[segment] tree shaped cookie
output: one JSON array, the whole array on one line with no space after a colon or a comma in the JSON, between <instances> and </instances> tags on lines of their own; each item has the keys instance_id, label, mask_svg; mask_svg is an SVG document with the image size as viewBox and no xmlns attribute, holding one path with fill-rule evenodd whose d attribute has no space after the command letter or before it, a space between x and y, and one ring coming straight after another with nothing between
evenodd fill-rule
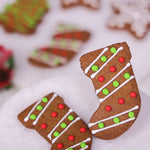
<instances>
[{"instance_id":1,"label":"tree shaped cookie","mask_svg":"<svg viewBox=\"0 0 150 150\"><path fill-rule=\"evenodd\" d=\"M18 115L18 118L22 124L28 128L33 129L34 129L50 143L52 144L52 146L51 150L59 150L57 149L66 150L80 150L78 149L86 150L90 150L91 148L92 139L90 131L86 124L81 120L75 112L66 105L61 97L54 93L51 93L43 98L37 102L36 102L27 108L22 112Z\"/></svg>"},{"instance_id":2,"label":"tree shaped cookie","mask_svg":"<svg viewBox=\"0 0 150 150\"><path fill-rule=\"evenodd\" d=\"M29 62L39 67L46 67L48 68L61 66L66 64L71 60L72 60L75 55L80 51L83 45L90 37L90 33L87 31L83 30L71 25L59 25L59 26L51 42L50 47L45 47L38 50L33 51L30 55L29 58Z\"/></svg>"},{"instance_id":3,"label":"tree shaped cookie","mask_svg":"<svg viewBox=\"0 0 150 150\"><path fill-rule=\"evenodd\" d=\"M129 1L118 1L114 2L112 6L114 11L114 13L110 19L109 18L108 25L109 27L115 29L123 29L127 30L137 38L142 38L145 36L149 29L150 21L149 17L150 15L150 1L137 0L131 1L127 0Z\"/></svg>"},{"instance_id":4,"label":"tree shaped cookie","mask_svg":"<svg viewBox=\"0 0 150 150\"><path fill-rule=\"evenodd\" d=\"M5 11L1 14L0 15L0 24L4 27L6 31L11 32L18 32L22 34L29 34L34 32L37 26L40 22L42 19L43 15L47 12L49 8L48 7L47 0L17 0L16 2L11 5L6 6Z\"/></svg>"},{"instance_id":5,"label":"tree shaped cookie","mask_svg":"<svg viewBox=\"0 0 150 150\"><path fill-rule=\"evenodd\" d=\"M62 6L65 8L71 7L78 6L80 5L85 6L94 10L99 8L99 6L100 0L61 0Z\"/></svg>"},{"instance_id":6,"label":"tree shaped cookie","mask_svg":"<svg viewBox=\"0 0 150 150\"><path fill-rule=\"evenodd\" d=\"M92 81L96 91L96 93L99 99L100 105L96 112L92 115L89 125L90 129L95 136L99 138L107 140L109 139L113 139L119 136L129 129L137 118L138 114L140 110L141 104L140 96L136 81L135 76L133 72L131 63L130 62L131 56L128 45L124 42L125 43L118 43L86 54L82 56L80 60L81 62L81 66L84 72Z\"/></svg>"},{"instance_id":7,"label":"tree shaped cookie","mask_svg":"<svg viewBox=\"0 0 150 150\"><path fill-rule=\"evenodd\" d=\"M2 46L0 46L0 89L6 88L10 86L11 85L11 81L13 73L14 65L13 55L12 51L8 50L7 50Z\"/></svg>"}]
</instances>

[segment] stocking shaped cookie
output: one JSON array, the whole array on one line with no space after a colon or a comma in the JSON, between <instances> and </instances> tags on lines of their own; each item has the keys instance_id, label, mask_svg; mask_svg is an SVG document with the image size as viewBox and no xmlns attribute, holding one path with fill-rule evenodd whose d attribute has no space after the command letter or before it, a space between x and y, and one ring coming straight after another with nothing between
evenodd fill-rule
<instances>
[{"instance_id":1,"label":"stocking shaped cookie","mask_svg":"<svg viewBox=\"0 0 150 150\"><path fill-rule=\"evenodd\" d=\"M6 31L11 32L18 32L22 34L29 34L34 32L37 26L37 24L39 24L42 19L42 16L49 10L48 5L46 0L17 0L16 2L11 5L6 6L5 11L1 14L0 15L0 24L4 27Z\"/></svg>"},{"instance_id":2,"label":"stocking shaped cookie","mask_svg":"<svg viewBox=\"0 0 150 150\"><path fill-rule=\"evenodd\" d=\"M124 42L125 43L120 43L109 46L89 53L82 56L80 60L81 62L81 66L84 72L92 81L94 85L97 95L99 99L100 105L96 112L95 112L91 118L89 125L91 131L96 137L107 140L109 139L113 139L119 136L129 129L132 125L136 119L140 110L141 103L140 96L135 78L132 68L132 66L130 62L131 56L128 45Z\"/></svg>"},{"instance_id":3,"label":"stocking shaped cookie","mask_svg":"<svg viewBox=\"0 0 150 150\"><path fill-rule=\"evenodd\" d=\"M92 141L91 133L89 129L85 123L80 119L77 114L64 103L63 99L56 94L52 93L51 93L35 103L30 106L18 115L18 118L24 126L28 127L26 128L34 129L50 143L52 144L52 146L51 150L59 150L57 149L66 150L76 150L80 149L84 150L90 150Z\"/></svg>"},{"instance_id":4,"label":"stocking shaped cookie","mask_svg":"<svg viewBox=\"0 0 150 150\"><path fill-rule=\"evenodd\" d=\"M77 28L77 27L69 25L59 25L55 35L54 35L50 45L50 47L45 47L38 50L33 51L30 56L29 58L29 62L39 67L48 67L48 68L61 66L64 65L70 61L81 49L83 45L90 37L90 33L87 31L80 29Z\"/></svg>"},{"instance_id":5,"label":"stocking shaped cookie","mask_svg":"<svg viewBox=\"0 0 150 150\"><path fill-rule=\"evenodd\" d=\"M100 0L61 0L62 6L65 8L76 6L80 6L79 5L85 6L89 8L94 9L94 10L99 8L99 6Z\"/></svg>"},{"instance_id":6,"label":"stocking shaped cookie","mask_svg":"<svg viewBox=\"0 0 150 150\"><path fill-rule=\"evenodd\" d=\"M13 55L12 51L8 50L7 50L2 46L0 46L0 89L2 89L6 87L9 87L11 85L11 81L13 73L14 63L13 59Z\"/></svg>"},{"instance_id":7,"label":"stocking shaped cookie","mask_svg":"<svg viewBox=\"0 0 150 150\"><path fill-rule=\"evenodd\" d=\"M150 21L149 17L150 15L150 9L149 11L150 5L150 1L148 0L142 1L144 0L139 0L129 1L131 0L123 1L118 1L118 0L114 2L112 6L114 11L114 13L111 17L108 22L108 26L111 28L116 29L121 29L127 30L137 38L142 38L145 36L149 29Z\"/></svg>"}]
</instances>

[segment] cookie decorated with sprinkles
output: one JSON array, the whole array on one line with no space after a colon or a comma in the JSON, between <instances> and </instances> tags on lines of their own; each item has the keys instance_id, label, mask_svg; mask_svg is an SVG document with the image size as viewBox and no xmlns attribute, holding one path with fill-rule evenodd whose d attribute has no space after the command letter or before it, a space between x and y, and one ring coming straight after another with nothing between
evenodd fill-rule
<instances>
[{"instance_id":1,"label":"cookie decorated with sprinkles","mask_svg":"<svg viewBox=\"0 0 150 150\"><path fill-rule=\"evenodd\" d=\"M32 52L29 57L29 62L34 65L39 67L52 68L64 65L66 64L73 59L76 54L81 50L83 45L87 42L90 37L90 33L88 31L81 29L77 28L76 26L70 25L66 25L60 24L62 25L59 25L56 32L53 36L53 38L50 43L50 46L41 48Z\"/></svg>"},{"instance_id":2,"label":"cookie decorated with sprinkles","mask_svg":"<svg viewBox=\"0 0 150 150\"><path fill-rule=\"evenodd\" d=\"M78 6L84 6L91 9L96 10L98 9L100 4L100 0L61 0L62 7L64 8L68 8Z\"/></svg>"},{"instance_id":3,"label":"cookie decorated with sprinkles","mask_svg":"<svg viewBox=\"0 0 150 150\"><path fill-rule=\"evenodd\" d=\"M4 12L0 14L0 25L4 27L4 29L8 32L17 32L23 34L29 34L34 33L37 27L37 26L42 20L43 15L49 10L49 8L48 4L46 0L18 0L14 3L6 6L6 7Z\"/></svg>"},{"instance_id":4,"label":"cookie decorated with sprinkles","mask_svg":"<svg viewBox=\"0 0 150 150\"><path fill-rule=\"evenodd\" d=\"M52 94L47 95L27 108L22 112L18 115L18 117L19 121L26 127L32 129L34 129L49 142L52 146L51 150L60 150L58 149L65 150L75 150L80 149L85 150L89 150L91 149L92 139L91 133L88 127L73 110L66 105L61 97L54 93L50 93Z\"/></svg>"},{"instance_id":5,"label":"cookie decorated with sprinkles","mask_svg":"<svg viewBox=\"0 0 150 150\"><path fill-rule=\"evenodd\" d=\"M112 16L110 18L108 22L108 26L113 29L126 30L130 32L132 34L137 38L140 39L144 38L147 33L149 29L150 23L149 17L150 15L150 9L149 11L150 5L150 1L148 0L142 1L144 0L136 0L132 1L128 0L124 1L120 1L116 0L112 5L113 10L114 12Z\"/></svg>"},{"instance_id":6,"label":"cookie decorated with sprinkles","mask_svg":"<svg viewBox=\"0 0 150 150\"><path fill-rule=\"evenodd\" d=\"M14 65L13 52L10 50L8 50L2 46L0 46L0 90L5 88L9 88L11 86L11 82L13 74Z\"/></svg>"},{"instance_id":7,"label":"cookie decorated with sprinkles","mask_svg":"<svg viewBox=\"0 0 150 150\"><path fill-rule=\"evenodd\" d=\"M128 130L133 124L137 118L140 110L141 105L141 101L139 92L135 77L130 60L131 58L131 54L128 46L126 42L122 43L118 43L83 55L80 59L81 67L84 72L92 81L97 95L99 99L99 103L100 103L99 107L93 115L90 120L89 127L93 135L101 139L110 140L108 139L113 139L118 137Z\"/></svg>"}]
</instances>

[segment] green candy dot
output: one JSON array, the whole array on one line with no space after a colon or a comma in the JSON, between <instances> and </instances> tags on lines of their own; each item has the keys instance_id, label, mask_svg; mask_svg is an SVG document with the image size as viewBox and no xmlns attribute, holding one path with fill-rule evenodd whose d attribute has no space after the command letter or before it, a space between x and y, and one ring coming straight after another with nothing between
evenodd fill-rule
<instances>
[{"instance_id":1,"label":"green candy dot","mask_svg":"<svg viewBox=\"0 0 150 150\"><path fill-rule=\"evenodd\" d=\"M44 108L40 105L39 104L36 108L38 109L36 110L42 110Z\"/></svg>"},{"instance_id":2,"label":"green candy dot","mask_svg":"<svg viewBox=\"0 0 150 150\"><path fill-rule=\"evenodd\" d=\"M61 125L61 128L66 128L67 126L67 124L65 123L61 123L60 127Z\"/></svg>"},{"instance_id":3,"label":"green candy dot","mask_svg":"<svg viewBox=\"0 0 150 150\"><path fill-rule=\"evenodd\" d=\"M112 47L111 50L112 53L116 53L117 51L115 47Z\"/></svg>"},{"instance_id":4,"label":"green candy dot","mask_svg":"<svg viewBox=\"0 0 150 150\"><path fill-rule=\"evenodd\" d=\"M35 120L36 119L36 115L35 114L31 114L30 117L31 120Z\"/></svg>"},{"instance_id":5,"label":"green candy dot","mask_svg":"<svg viewBox=\"0 0 150 150\"><path fill-rule=\"evenodd\" d=\"M134 118L135 116L134 112L129 112L128 115L130 118Z\"/></svg>"},{"instance_id":6,"label":"green candy dot","mask_svg":"<svg viewBox=\"0 0 150 150\"><path fill-rule=\"evenodd\" d=\"M99 123L98 126L100 128L104 128L104 123Z\"/></svg>"},{"instance_id":7,"label":"green candy dot","mask_svg":"<svg viewBox=\"0 0 150 150\"><path fill-rule=\"evenodd\" d=\"M54 60L54 64L57 65L61 64L60 63L60 62L59 58L55 58Z\"/></svg>"},{"instance_id":8,"label":"green candy dot","mask_svg":"<svg viewBox=\"0 0 150 150\"><path fill-rule=\"evenodd\" d=\"M118 81L114 81L113 84L114 87L118 87L119 86L119 82Z\"/></svg>"},{"instance_id":9,"label":"green candy dot","mask_svg":"<svg viewBox=\"0 0 150 150\"><path fill-rule=\"evenodd\" d=\"M71 115L69 115L68 118L68 120L73 121L74 119L75 118Z\"/></svg>"},{"instance_id":10,"label":"green candy dot","mask_svg":"<svg viewBox=\"0 0 150 150\"><path fill-rule=\"evenodd\" d=\"M45 103L49 102L48 101L48 98L45 97L41 100Z\"/></svg>"},{"instance_id":11,"label":"green candy dot","mask_svg":"<svg viewBox=\"0 0 150 150\"><path fill-rule=\"evenodd\" d=\"M120 120L117 116L116 118L113 119L114 123L119 124Z\"/></svg>"},{"instance_id":12,"label":"green candy dot","mask_svg":"<svg viewBox=\"0 0 150 150\"><path fill-rule=\"evenodd\" d=\"M87 146L85 142L83 142L80 144L81 148L85 148Z\"/></svg>"},{"instance_id":13,"label":"green candy dot","mask_svg":"<svg viewBox=\"0 0 150 150\"><path fill-rule=\"evenodd\" d=\"M74 150L72 148L68 148L67 150Z\"/></svg>"},{"instance_id":14,"label":"green candy dot","mask_svg":"<svg viewBox=\"0 0 150 150\"><path fill-rule=\"evenodd\" d=\"M56 131L52 134L56 137L57 137L61 134L57 131Z\"/></svg>"},{"instance_id":15,"label":"green candy dot","mask_svg":"<svg viewBox=\"0 0 150 150\"><path fill-rule=\"evenodd\" d=\"M125 73L124 76L125 79L130 79L130 74L129 73Z\"/></svg>"},{"instance_id":16,"label":"green candy dot","mask_svg":"<svg viewBox=\"0 0 150 150\"><path fill-rule=\"evenodd\" d=\"M93 65L92 68L93 71L97 71L98 70L98 66L97 65Z\"/></svg>"},{"instance_id":17,"label":"green candy dot","mask_svg":"<svg viewBox=\"0 0 150 150\"><path fill-rule=\"evenodd\" d=\"M109 94L109 90L105 88L104 90L103 88L103 93L104 95L108 95Z\"/></svg>"},{"instance_id":18,"label":"green candy dot","mask_svg":"<svg viewBox=\"0 0 150 150\"><path fill-rule=\"evenodd\" d=\"M45 54L42 56L43 60L47 61L49 59L49 55Z\"/></svg>"},{"instance_id":19,"label":"green candy dot","mask_svg":"<svg viewBox=\"0 0 150 150\"><path fill-rule=\"evenodd\" d=\"M107 61L107 57L106 56L102 56L101 59L102 62L106 62Z\"/></svg>"},{"instance_id":20,"label":"green candy dot","mask_svg":"<svg viewBox=\"0 0 150 150\"><path fill-rule=\"evenodd\" d=\"M38 52L36 51L34 51L30 54L33 56L37 56Z\"/></svg>"}]
</instances>

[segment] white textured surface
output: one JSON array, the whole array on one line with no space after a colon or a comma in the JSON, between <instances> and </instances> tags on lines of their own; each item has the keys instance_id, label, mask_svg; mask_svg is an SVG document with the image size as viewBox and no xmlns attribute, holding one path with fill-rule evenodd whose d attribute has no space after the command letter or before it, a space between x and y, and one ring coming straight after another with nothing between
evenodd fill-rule
<instances>
[{"instance_id":1,"label":"white textured surface","mask_svg":"<svg viewBox=\"0 0 150 150\"><path fill-rule=\"evenodd\" d=\"M30 87L23 90L18 93L7 102L2 108L0 112L0 122L1 120L0 127L0 149L7 150L49 150L51 145L34 130L25 128L17 119L17 115L24 109L37 100L42 97L49 93L54 91L63 97L65 101L74 111L78 113L81 118L87 123L91 116L98 106L98 99L95 93L91 82L84 75L78 74L70 73L71 78L63 77L62 79L57 76L53 78L49 79ZM140 149L149 150L150 148L149 142L150 136L150 132L149 128L150 120L149 110L150 102L150 98L143 93L141 93L142 99L142 108L138 118L131 128L128 131L118 138L114 140L106 141L94 138L93 141L93 145L92 150L117 150L115 149L122 150L142 150Z\"/></svg>"}]
</instances>

